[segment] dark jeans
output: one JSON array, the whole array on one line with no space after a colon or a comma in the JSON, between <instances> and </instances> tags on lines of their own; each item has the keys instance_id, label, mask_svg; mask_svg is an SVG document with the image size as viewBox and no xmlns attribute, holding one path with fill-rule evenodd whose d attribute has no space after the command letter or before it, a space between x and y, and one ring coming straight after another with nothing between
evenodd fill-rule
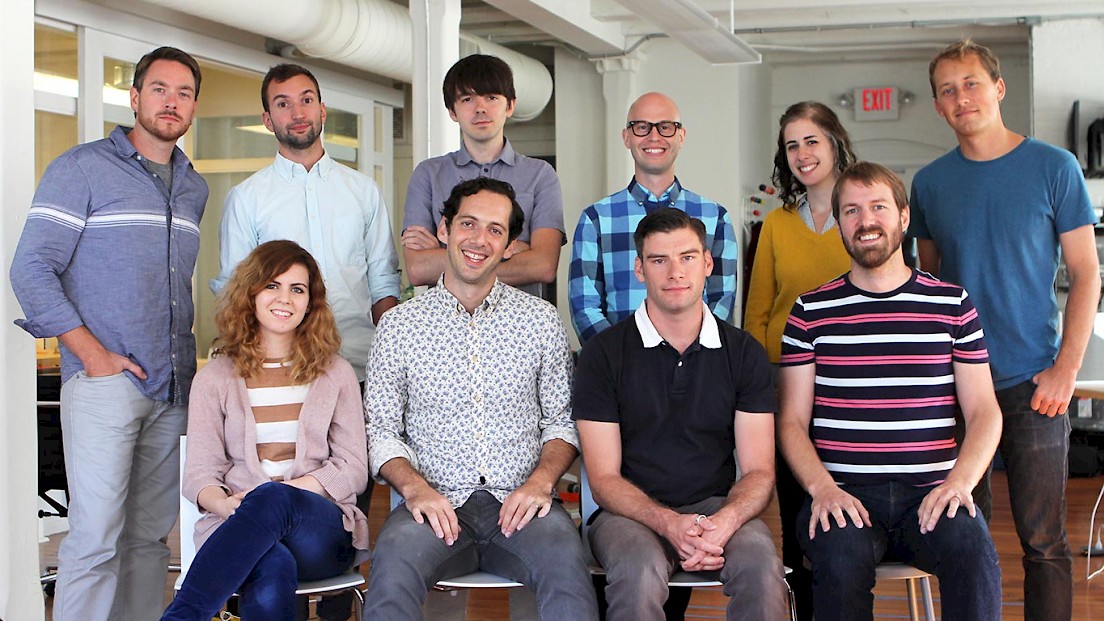
<instances>
[{"instance_id":1,"label":"dark jeans","mask_svg":"<svg viewBox=\"0 0 1104 621\"><path fill-rule=\"evenodd\" d=\"M598 616L595 596L576 525L557 502L545 517L537 518L507 538L497 524L501 503L487 491L476 491L456 512L461 530L458 538L451 547L436 537L428 523L418 524L404 504L396 507L383 525L373 554L364 617L364 621L422 620L422 606L428 590L439 580L481 570L493 573L526 585L535 593L540 619L547 620L597 621Z\"/></svg>"},{"instance_id":2,"label":"dark jeans","mask_svg":"<svg viewBox=\"0 0 1104 621\"><path fill-rule=\"evenodd\" d=\"M317 494L280 483L271 482L261 485L248 494L234 514L214 532L198 551L180 590L161 620L209 621L236 590L240 595L240 613L245 621L258 620L293 621L296 610L295 592L299 580L319 580L340 574L350 567L355 553L350 534L344 530L341 511L333 502Z\"/></svg>"},{"instance_id":3,"label":"dark jeans","mask_svg":"<svg viewBox=\"0 0 1104 621\"><path fill-rule=\"evenodd\" d=\"M1072 560L1065 529L1070 421L1067 415L1048 417L1031 410L1030 402L1036 386L1029 381L995 392L1003 414L1003 432L999 449L1007 471L1011 509L1015 526L1023 551L1025 614L1025 621L1053 621L1071 618L1073 594ZM991 514L992 499L988 472L974 491L975 501L988 519Z\"/></svg>"},{"instance_id":4,"label":"dark jeans","mask_svg":"<svg viewBox=\"0 0 1104 621\"><path fill-rule=\"evenodd\" d=\"M824 532L818 524L815 537L810 541L807 527L797 529L812 565L814 608L817 621L856 621L872 619L876 565L883 560L901 561L933 574L939 579L942 619L946 621L987 621L999 619L1001 614L1001 574L995 549L983 516L972 518L962 509L953 519L942 516L932 532L920 534L917 513L920 503L930 490L896 483L867 486L848 486L846 491L859 500L870 514L871 527L856 528L850 521L841 529L832 518L830 530ZM809 524L812 500L806 502L799 516L799 524Z\"/></svg>"}]
</instances>

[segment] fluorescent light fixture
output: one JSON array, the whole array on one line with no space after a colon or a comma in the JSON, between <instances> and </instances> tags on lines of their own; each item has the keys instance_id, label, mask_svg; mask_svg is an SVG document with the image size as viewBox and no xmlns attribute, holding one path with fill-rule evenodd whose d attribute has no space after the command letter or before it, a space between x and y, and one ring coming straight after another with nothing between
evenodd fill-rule
<instances>
[{"instance_id":1,"label":"fluorescent light fixture","mask_svg":"<svg viewBox=\"0 0 1104 621\"><path fill-rule=\"evenodd\" d=\"M79 93L78 82L74 79L35 71L33 77L34 90L76 99ZM105 104L130 108L130 97L129 90L124 90L104 85L102 96Z\"/></svg>"},{"instance_id":2,"label":"fluorescent light fixture","mask_svg":"<svg viewBox=\"0 0 1104 621\"><path fill-rule=\"evenodd\" d=\"M712 64L761 63L762 56L748 44L725 27L714 17L692 0L615 0L621 4Z\"/></svg>"}]
</instances>

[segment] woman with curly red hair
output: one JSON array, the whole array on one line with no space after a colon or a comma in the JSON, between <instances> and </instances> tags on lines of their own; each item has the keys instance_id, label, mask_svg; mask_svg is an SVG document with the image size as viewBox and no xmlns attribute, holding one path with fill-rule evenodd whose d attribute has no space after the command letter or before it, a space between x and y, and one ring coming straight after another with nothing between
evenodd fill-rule
<instances>
[{"instance_id":1,"label":"woman with curly red hair","mask_svg":"<svg viewBox=\"0 0 1104 621\"><path fill-rule=\"evenodd\" d=\"M261 244L237 268L218 302L216 357L197 373L190 396L187 455L181 491L204 512L193 533L199 549L181 589L161 619L209 620L235 591L241 595L240 611L245 619L293 619L298 581L328 578L349 570L356 549L368 549L367 521L354 502L367 483L367 452L359 384L351 366L338 355L339 337L318 266L310 254L295 243L283 240Z\"/></svg>"}]
</instances>

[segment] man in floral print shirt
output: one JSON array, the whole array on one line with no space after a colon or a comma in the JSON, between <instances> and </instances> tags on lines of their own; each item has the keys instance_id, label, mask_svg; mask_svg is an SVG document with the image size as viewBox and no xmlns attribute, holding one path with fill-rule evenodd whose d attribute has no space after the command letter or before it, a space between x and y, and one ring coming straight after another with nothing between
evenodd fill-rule
<instances>
[{"instance_id":1,"label":"man in floral print shirt","mask_svg":"<svg viewBox=\"0 0 1104 621\"><path fill-rule=\"evenodd\" d=\"M372 475L392 485L405 499L383 525L373 559L364 620L419 618L428 583L481 569L523 583L536 593L541 618L597 619L595 597L574 523L553 496L554 485L577 455L577 435L570 417L571 361L564 328L553 306L498 281L494 272L508 244L519 234L524 216L509 184L485 177L458 183L444 205L448 266L435 288L388 313L379 325L368 366L365 403Z\"/></svg>"}]
</instances>

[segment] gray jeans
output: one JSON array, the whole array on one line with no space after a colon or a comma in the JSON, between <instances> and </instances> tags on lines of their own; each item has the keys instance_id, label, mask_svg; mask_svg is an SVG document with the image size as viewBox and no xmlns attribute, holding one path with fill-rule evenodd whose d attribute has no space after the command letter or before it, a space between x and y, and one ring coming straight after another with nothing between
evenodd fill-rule
<instances>
[{"instance_id":1,"label":"gray jeans","mask_svg":"<svg viewBox=\"0 0 1104 621\"><path fill-rule=\"evenodd\" d=\"M124 374L90 378L79 372L64 383L61 395L61 416L69 494L69 532L59 547L59 570L52 617L58 621L96 619L156 620L164 608L164 595L169 549L165 542L177 518L179 497L179 439L186 426L186 408L146 398Z\"/></svg>"},{"instance_id":2,"label":"gray jeans","mask_svg":"<svg viewBox=\"0 0 1104 621\"><path fill-rule=\"evenodd\" d=\"M429 525L416 523L404 504L393 509L381 530L373 555L363 621L413 620L422 618L422 604L429 589L439 580L480 570L487 571L524 584L535 592L541 620L597 621L598 617L596 600L575 524L559 504L555 503L547 516L535 519L507 539L496 525L501 504L488 492L478 491L455 511L462 530L456 542L451 547L435 536Z\"/></svg>"},{"instance_id":3,"label":"gray jeans","mask_svg":"<svg viewBox=\"0 0 1104 621\"><path fill-rule=\"evenodd\" d=\"M680 570L678 553L670 543L642 523L604 511L595 517L588 530L590 544L596 558L606 572L607 582L606 592L608 621L660 621L664 619L663 605L668 596L668 580L673 573ZM725 563L720 573L724 593L730 598L726 612L728 620L741 619L778 620L788 618L788 605L782 564L777 555L769 528L758 518L743 525L729 540L724 551ZM713 514L723 505L724 497L714 497L689 505L672 508L684 514Z\"/></svg>"}]
</instances>

